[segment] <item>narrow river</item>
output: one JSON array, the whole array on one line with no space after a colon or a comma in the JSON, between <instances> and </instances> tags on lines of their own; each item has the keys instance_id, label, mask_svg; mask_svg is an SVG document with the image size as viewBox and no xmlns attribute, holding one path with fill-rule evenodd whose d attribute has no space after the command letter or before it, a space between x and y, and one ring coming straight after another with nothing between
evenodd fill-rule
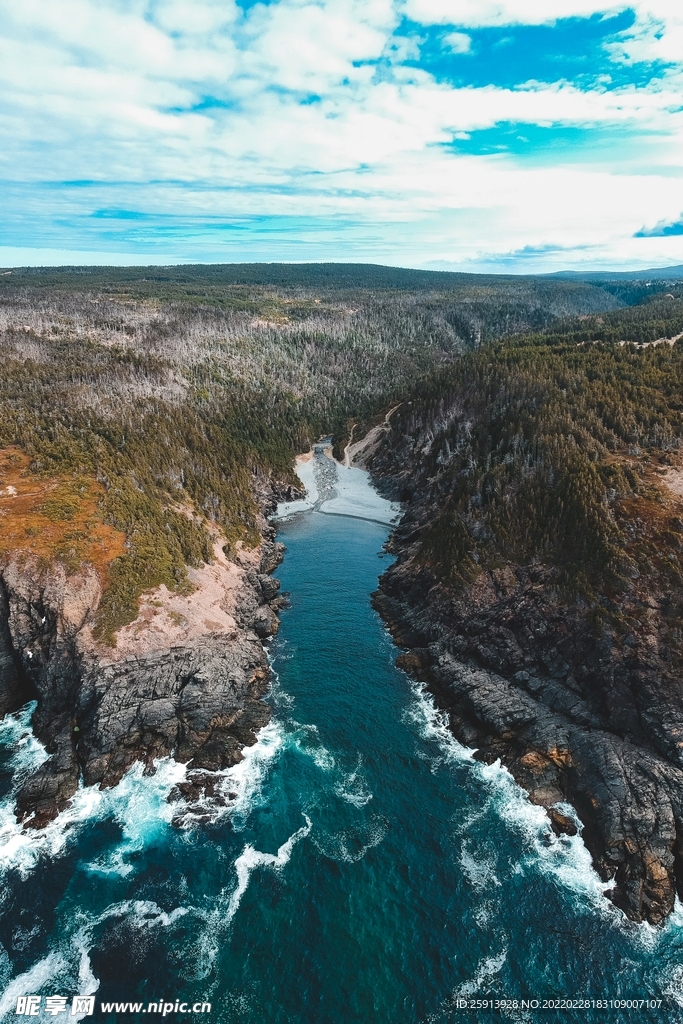
<instances>
[{"instance_id":1,"label":"narrow river","mask_svg":"<svg viewBox=\"0 0 683 1024\"><path fill-rule=\"evenodd\" d=\"M450 1021L683 1021L683 914L679 909L663 930L629 924L605 899L580 838L558 839L502 768L482 766L452 738L428 697L393 665L396 652L369 600L388 559L382 549L388 533L364 474L330 483L325 502L281 522L280 537L288 549L279 576L290 598L278 638L271 643L274 717L240 766L226 773L225 787L235 794L231 808L207 807L206 820L191 828L176 828L166 797L184 769L166 761L151 779L134 768L114 791L80 791L74 807L38 837L19 832L12 819L12 780L44 756L29 732L30 709L2 723L5 792L0 810L2 914L0 929L1 1012L15 1020L16 995L96 993L96 1019L141 1020L140 1014L101 1014L102 1001L210 1001L210 1021L240 1024L437 1024ZM637 1009L542 1010L543 1000L661 998L661 1007ZM518 1000L502 1010L460 1008L464 999Z\"/></svg>"}]
</instances>

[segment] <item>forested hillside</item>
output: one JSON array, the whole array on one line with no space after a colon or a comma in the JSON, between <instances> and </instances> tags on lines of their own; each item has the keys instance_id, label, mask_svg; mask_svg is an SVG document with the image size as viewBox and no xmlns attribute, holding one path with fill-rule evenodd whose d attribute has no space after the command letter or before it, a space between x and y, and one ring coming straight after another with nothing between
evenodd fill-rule
<instances>
[{"instance_id":1,"label":"forested hillside","mask_svg":"<svg viewBox=\"0 0 683 1024\"><path fill-rule=\"evenodd\" d=\"M16 461L5 461L0 489L22 485L23 504L4 499L2 512L16 521L4 544L67 560L96 559L89 539L96 522L114 531L97 558L104 564L124 536L126 549L109 566L97 630L103 639L134 616L141 588L186 586L186 567L208 557L207 519L219 525L228 544L256 542L258 483L275 476L281 487L293 483L292 457L325 432L343 440L351 418L364 424L389 403L405 398L418 381L497 336L560 323L570 314L589 315L623 304L605 289L580 283L534 279L486 278L361 266L260 266L8 271L0 277L0 444ZM88 517L79 514L87 504L94 505Z\"/></svg>"},{"instance_id":2,"label":"forested hillside","mask_svg":"<svg viewBox=\"0 0 683 1024\"><path fill-rule=\"evenodd\" d=\"M420 383L392 419L392 436L378 465L404 481L402 497L420 493L420 502L436 511L421 541L424 558L444 580L471 580L483 566L508 558L522 563L534 558L558 566L565 581L588 591L618 588L631 545L623 524L632 532L632 501L641 501L643 512L658 503L657 479L676 469L683 430L683 299L666 298L598 317L579 317L547 332L505 339L471 354ZM669 562L665 544L656 560L663 571L678 578L677 560Z\"/></svg>"}]
</instances>

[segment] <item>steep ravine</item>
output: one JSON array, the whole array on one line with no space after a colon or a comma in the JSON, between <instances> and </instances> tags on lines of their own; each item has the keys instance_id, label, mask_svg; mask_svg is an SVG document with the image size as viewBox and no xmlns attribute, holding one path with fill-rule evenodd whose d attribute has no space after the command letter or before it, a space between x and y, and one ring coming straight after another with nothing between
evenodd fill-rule
<instances>
[{"instance_id":1,"label":"steep ravine","mask_svg":"<svg viewBox=\"0 0 683 1024\"><path fill-rule=\"evenodd\" d=\"M255 550L243 549L229 562L217 540L214 563L188 572L195 589L188 596L170 594L164 587L143 597L138 620L119 632L115 648L104 647L93 639L92 629L102 591L98 574L87 564L70 576L60 562L45 564L20 552L0 562L0 709L4 715L32 699L38 700L32 728L51 756L20 788L16 811L27 826L41 827L64 809L80 784L114 786L133 763L141 759L153 772L153 759L169 755L189 764L186 798L211 791L211 772L239 762L243 746L254 744L256 731L269 721L270 709L261 699L268 688L269 666L261 640L278 632L279 582L269 575L281 560L281 546L274 541L274 530L261 519L262 544ZM271 494L265 501L270 512L275 504Z\"/></svg>"}]
</instances>

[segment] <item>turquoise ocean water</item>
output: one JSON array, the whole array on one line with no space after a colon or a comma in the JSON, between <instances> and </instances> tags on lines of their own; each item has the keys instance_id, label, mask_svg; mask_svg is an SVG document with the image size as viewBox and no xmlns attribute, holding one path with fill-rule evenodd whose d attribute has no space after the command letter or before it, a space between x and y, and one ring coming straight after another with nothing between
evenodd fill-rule
<instances>
[{"instance_id":1,"label":"turquoise ocean water","mask_svg":"<svg viewBox=\"0 0 683 1024\"><path fill-rule=\"evenodd\" d=\"M15 1021L17 995L96 994L96 1019L147 1020L142 1014L101 1014L101 1002L209 1001L212 1021L245 1024L433 1024L450 1021L683 1021L683 913L679 908L663 930L630 924L606 899L580 838L559 840L502 768L482 766L452 738L428 696L394 665L395 649L369 602L388 557L382 551L388 527L372 522L308 511L280 525L286 556L278 574L290 598L278 638L271 642L274 717L240 766L226 773L225 788L235 794L230 809L208 805L202 823L178 828L166 797L185 769L166 761L150 779L135 767L114 791L80 790L72 808L38 836L21 832L12 815L12 786L45 755L30 733L30 708L3 721L0 806L0 1013ZM543 1009L544 999L661 999L659 1007ZM501 1010L464 1005L475 999L510 1000Z\"/></svg>"}]
</instances>

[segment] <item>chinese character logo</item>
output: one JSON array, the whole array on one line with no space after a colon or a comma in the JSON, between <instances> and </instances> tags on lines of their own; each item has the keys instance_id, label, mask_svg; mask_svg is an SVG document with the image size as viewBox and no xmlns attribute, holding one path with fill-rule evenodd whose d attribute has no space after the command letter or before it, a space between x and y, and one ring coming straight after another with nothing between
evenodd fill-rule
<instances>
[{"instance_id":1,"label":"chinese character logo","mask_svg":"<svg viewBox=\"0 0 683 1024\"><path fill-rule=\"evenodd\" d=\"M45 1003L45 1010L48 1015L55 1016L66 1011L67 1005L67 998L62 996L47 996Z\"/></svg>"},{"instance_id":2,"label":"chinese character logo","mask_svg":"<svg viewBox=\"0 0 683 1024\"><path fill-rule=\"evenodd\" d=\"M80 1015L84 1015L89 1016L94 1014L95 996L92 996L77 996L73 999L71 1011L71 1016Z\"/></svg>"},{"instance_id":3,"label":"chinese character logo","mask_svg":"<svg viewBox=\"0 0 683 1024\"><path fill-rule=\"evenodd\" d=\"M32 996L20 996L17 1000L16 1013L19 1015L38 1016L40 1012L41 996Z\"/></svg>"}]
</instances>

